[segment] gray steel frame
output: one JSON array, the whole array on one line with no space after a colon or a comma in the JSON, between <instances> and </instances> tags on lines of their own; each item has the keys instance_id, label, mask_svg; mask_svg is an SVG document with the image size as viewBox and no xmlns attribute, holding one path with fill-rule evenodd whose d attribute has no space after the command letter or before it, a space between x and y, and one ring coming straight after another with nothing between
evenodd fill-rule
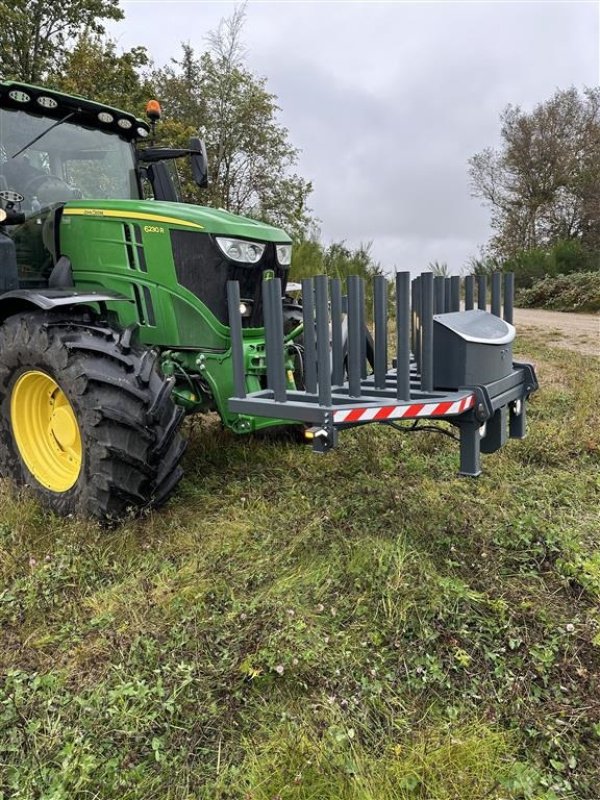
<instances>
[{"instance_id":1,"label":"gray steel frame","mask_svg":"<svg viewBox=\"0 0 600 800\"><path fill-rule=\"evenodd\" d=\"M448 422L459 429L460 449L460 475L477 476L481 471L480 452L495 452L509 438L525 437L526 400L538 385L532 365L514 363L510 375L487 385L465 386L454 392L434 390L433 362L434 314L460 310L461 278L437 278L425 272L411 282L409 273L396 273L393 304L389 294L389 280L383 276L373 278L373 355L370 374L367 363L367 341L370 336L365 321L364 280L354 275L347 278L347 298L342 297L341 281L322 275L302 281L303 301L304 390L287 390L285 369L286 353L282 313L282 287L279 279L266 279L262 283L267 371L267 389L250 394L246 392L239 284L228 282L228 306L231 333L235 396L228 400L231 412L300 422L313 426L313 448L322 453L337 444L337 430L385 420L366 418L350 422L335 421L336 412L420 404L457 403L475 395L475 403L465 412L441 416L425 413L417 418ZM491 310L499 317L503 305L504 319L512 324L514 287L513 274L494 273L491 282ZM396 357L390 366L388 320L391 305L395 309L396 335ZM464 310L473 309L475 302L475 276L467 276L464 282ZM478 308L487 308L487 276L478 276ZM346 310L345 326L342 309Z\"/></svg>"}]
</instances>

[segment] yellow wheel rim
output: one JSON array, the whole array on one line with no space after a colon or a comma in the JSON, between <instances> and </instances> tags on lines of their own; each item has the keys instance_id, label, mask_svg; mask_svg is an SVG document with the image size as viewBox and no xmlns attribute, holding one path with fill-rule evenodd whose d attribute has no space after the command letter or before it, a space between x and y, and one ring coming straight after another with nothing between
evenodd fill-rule
<instances>
[{"instance_id":1,"label":"yellow wheel rim","mask_svg":"<svg viewBox=\"0 0 600 800\"><path fill-rule=\"evenodd\" d=\"M28 371L20 376L13 387L11 398L11 422L14 439L20 454L28 469L41 485L54 492L66 492L76 483L82 467L82 447L80 431L74 411L67 397L53 378L41 371Z\"/></svg>"}]
</instances>

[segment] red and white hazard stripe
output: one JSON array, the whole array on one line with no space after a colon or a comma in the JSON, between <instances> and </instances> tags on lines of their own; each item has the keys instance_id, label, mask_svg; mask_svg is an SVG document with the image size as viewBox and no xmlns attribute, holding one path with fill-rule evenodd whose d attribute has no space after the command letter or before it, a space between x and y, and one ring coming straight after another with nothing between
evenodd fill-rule
<instances>
[{"instance_id":1,"label":"red and white hazard stripe","mask_svg":"<svg viewBox=\"0 0 600 800\"><path fill-rule=\"evenodd\" d=\"M333 418L333 423L349 423L401 419L411 419L423 417L432 417L451 416L460 414L471 408L475 402L475 394L471 394L453 402L421 403L397 405L361 407L334 411Z\"/></svg>"}]
</instances>

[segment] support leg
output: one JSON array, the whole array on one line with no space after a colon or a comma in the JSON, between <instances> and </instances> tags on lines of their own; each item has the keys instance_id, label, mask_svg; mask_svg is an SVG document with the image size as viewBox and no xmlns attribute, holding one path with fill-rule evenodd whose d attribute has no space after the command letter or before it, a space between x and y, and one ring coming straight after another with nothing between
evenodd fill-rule
<instances>
[{"instance_id":1,"label":"support leg","mask_svg":"<svg viewBox=\"0 0 600 800\"><path fill-rule=\"evenodd\" d=\"M460 467L459 472L460 476L475 477L481 475L480 440L479 424L475 422L464 422L459 424L460 436Z\"/></svg>"},{"instance_id":2,"label":"support leg","mask_svg":"<svg viewBox=\"0 0 600 800\"><path fill-rule=\"evenodd\" d=\"M514 438L521 439L525 438L526 432L526 400L524 397L521 403L521 411L519 415L516 414L512 405L510 409L509 424L509 434L510 438Z\"/></svg>"},{"instance_id":3,"label":"support leg","mask_svg":"<svg viewBox=\"0 0 600 800\"><path fill-rule=\"evenodd\" d=\"M486 422L486 434L481 441L481 451L485 453L491 453L495 452L505 445L508 437L508 416L509 410L507 406L503 406L495 411L494 415Z\"/></svg>"}]
</instances>

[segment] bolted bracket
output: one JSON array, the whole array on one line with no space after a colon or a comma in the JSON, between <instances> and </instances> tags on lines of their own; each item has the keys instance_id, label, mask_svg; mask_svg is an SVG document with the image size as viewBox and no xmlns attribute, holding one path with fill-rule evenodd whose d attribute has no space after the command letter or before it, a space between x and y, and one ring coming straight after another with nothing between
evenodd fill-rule
<instances>
[{"instance_id":1,"label":"bolted bracket","mask_svg":"<svg viewBox=\"0 0 600 800\"><path fill-rule=\"evenodd\" d=\"M326 428L324 427L314 426L306 429L304 435L306 440L312 444L313 453L325 453L334 448L338 442L338 431L333 427Z\"/></svg>"}]
</instances>

